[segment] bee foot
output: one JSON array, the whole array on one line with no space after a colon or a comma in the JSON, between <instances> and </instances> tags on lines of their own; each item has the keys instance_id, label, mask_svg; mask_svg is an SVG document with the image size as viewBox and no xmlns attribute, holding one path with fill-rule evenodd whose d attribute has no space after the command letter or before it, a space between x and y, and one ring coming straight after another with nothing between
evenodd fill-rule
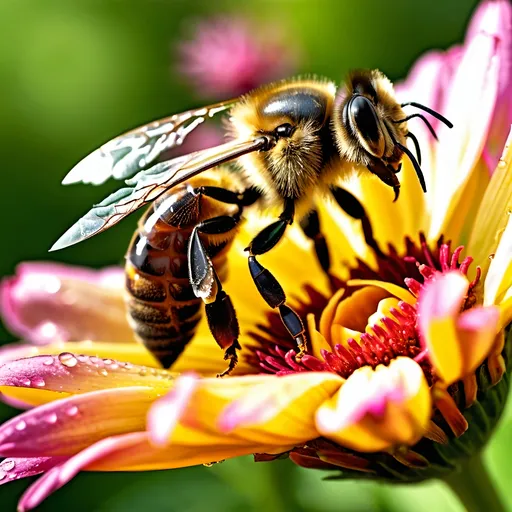
<instances>
[{"instance_id":1,"label":"bee foot","mask_svg":"<svg viewBox=\"0 0 512 512\"><path fill-rule=\"evenodd\" d=\"M238 362L238 355L236 350L241 348L238 342L236 341L225 351L224 360L229 360L228 368L221 373L217 374L217 377L220 378L227 376L233 371L236 366Z\"/></svg>"}]
</instances>

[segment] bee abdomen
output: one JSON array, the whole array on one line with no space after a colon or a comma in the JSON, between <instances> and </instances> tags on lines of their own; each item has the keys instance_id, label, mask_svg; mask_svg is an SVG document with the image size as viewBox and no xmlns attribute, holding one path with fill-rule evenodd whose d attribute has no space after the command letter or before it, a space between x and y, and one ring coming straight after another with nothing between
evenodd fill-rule
<instances>
[{"instance_id":1,"label":"bee abdomen","mask_svg":"<svg viewBox=\"0 0 512 512\"><path fill-rule=\"evenodd\" d=\"M179 240L179 244L173 243L164 248L156 249L151 246L147 238L139 233L135 235L127 254L126 271L127 308L129 320L137 337L165 368L169 367L175 362L194 335L202 316L203 306L202 300L196 297L188 278L188 263L186 253L186 247L191 230L179 230L181 237L170 236L170 240ZM227 249L226 244L211 247L212 260L219 273L219 278L224 278L227 272L226 257L223 249Z\"/></svg>"}]
</instances>

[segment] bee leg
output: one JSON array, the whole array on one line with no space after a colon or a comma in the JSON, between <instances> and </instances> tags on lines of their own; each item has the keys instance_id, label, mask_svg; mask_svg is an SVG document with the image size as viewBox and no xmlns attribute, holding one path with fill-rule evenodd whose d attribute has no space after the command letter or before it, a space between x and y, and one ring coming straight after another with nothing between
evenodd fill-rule
<instances>
[{"instance_id":1,"label":"bee leg","mask_svg":"<svg viewBox=\"0 0 512 512\"><path fill-rule=\"evenodd\" d=\"M248 263L251 276L260 294L270 307L279 309L279 313L285 327L295 341L299 350L296 356L297 361L301 359L307 349L304 326L301 319L295 311L286 304L286 295L282 287L272 273L257 261L256 256L266 253L274 247L282 237L288 225L293 222L294 205L292 201L287 201L279 220L266 227L254 238L248 248L249 254Z\"/></svg>"},{"instance_id":2,"label":"bee leg","mask_svg":"<svg viewBox=\"0 0 512 512\"><path fill-rule=\"evenodd\" d=\"M300 225L305 235L313 241L316 255L321 267L328 276L331 262L329 251L326 240L320 229L320 224L318 212L315 210L311 210L308 215L301 219Z\"/></svg>"},{"instance_id":3,"label":"bee leg","mask_svg":"<svg viewBox=\"0 0 512 512\"><path fill-rule=\"evenodd\" d=\"M198 233L211 234L219 234L228 232L234 229L240 220L241 212L234 216L220 216L203 221L194 228L191 235L188 250L189 272L189 278L195 295L203 300L209 327L212 334L217 343L225 352L224 359L229 361L228 368L217 376L221 377L230 373L236 366L238 359L237 350L241 349L238 339L239 335L239 326L234 307L230 298L223 289L222 285L200 238Z\"/></svg>"},{"instance_id":4,"label":"bee leg","mask_svg":"<svg viewBox=\"0 0 512 512\"><path fill-rule=\"evenodd\" d=\"M346 190L339 187L331 187L331 193L338 204L347 214L356 219L361 221L364 236L366 244L373 249L376 255L380 257L385 257L374 237L372 227L369 219L363 206L356 197Z\"/></svg>"}]
</instances>

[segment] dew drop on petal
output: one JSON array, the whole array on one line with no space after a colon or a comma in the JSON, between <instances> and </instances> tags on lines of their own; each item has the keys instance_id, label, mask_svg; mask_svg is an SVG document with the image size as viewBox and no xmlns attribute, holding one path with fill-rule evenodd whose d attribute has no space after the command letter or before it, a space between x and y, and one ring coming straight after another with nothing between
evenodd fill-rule
<instances>
[{"instance_id":1,"label":"dew drop on petal","mask_svg":"<svg viewBox=\"0 0 512 512\"><path fill-rule=\"evenodd\" d=\"M34 386L39 387L44 387L46 384L45 380L43 378L39 377L35 377L32 382Z\"/></svg>"},{"instance_id":2,"label":"dew drop on petal","mask_svg":"<svg viewBox=\"0 0 512 512\"><path fill-rule=\"evenodd\" d=\"M43 359L43 364L47 366L53 365L54 361L53 357L49 356Z\"/></svg>"},{"instance_id":3,"label":"dew drop on petal","mask_svg":"<svg viewBox=\"0 0 512 512\"><path fill-rule=\"evenodd\" d=\"M58 357L61 364L69 368L75 367L78 363L78 359L71 353L67 352L62 352Z\"/></svg>"},{"instance_id":4,"label":"dew drop on petal","mask_svg":"<svg viewBox=\"0 0 512 512\"><path fill-rule=\"evenodd\" d=\"M0 481L4 479L5 479L6 475L7 474L3 471L0 471Z\"/></svg>"},{"instance_id":5,"label":"dew drop on petal","mask_svg":"<svg viewBox=\"0 0 512 512\"><path fill-rule=\"evenodd\" d=\"M119 368L119 364L115 362L111 362L113 363L110 366L111 370L117 370Z\"/></svg>"},{"instance_id":6,"label":"dew drop on petal","mask_svg":"<svg viewBox=\"0 0 512 512\"><path fill-rule=\"evenodd\" d=\"M106 369L100 369L98 373L103 376L108 376L108 373Z\"/></svg>"},{"instance_id":7,"label":"dew drop on petal","mask_svg":"<svg viewBox=\"0 0 512 512\"><path fill-rule=\"evenodd\" d=\"M146 368L141 368L139 371L139 375L142 376L146 376L147 374L148 373Z\"/></svg>"},{"instance_id":8,"label":"dew drop on petal","mask_svg":"<svg viewBox=\"0 0 512 512\"><path fill-rule=\"evenodd\" d=\"M51 424L55 424L56 423L58 418L56 413L51 413L45 417L45 421Z\"/></svg>"},{"instance_id":9,"label":"dew drop on petal","mask_svg":"<svg viewBox=\"0 0 512 512\"><path fill-rule=\"evenodd\" d=\"M21 382L23 386L27 387L31 387L32 385L32 381L29 379L23 379Z\"/></svg>"},{"instance_id":10,"label":"dew drop on petal","mask_svg":"<svg viewBox=\"0 0 512 512\"><path fill-rule=\"evenodd\" d=\"M129 363L125 363L124 366L125 369L128 370L132 369L133 368L133 364Z\"/></svg>"},{"instance_id":11,"label":"dew drop on petal","mask_svg":"<svg viewBox=\"0 0 512 512\"><path fill-rule=\"evenodd\" d=\"M12 470L15 466L15 461L11 459L6 459L0 463L0 469L7 472Z\"/></svg>"},{"instance_id":12,"label":"dew drop on petal","mask_svg":"<svg viewBox=\"0 0 512 512\"><path fill-rule=\"evenodd\" d=\"M71 417L75 416L77 415L79 411L77 406L71 406L66 410L66 414Z\"/></svg>"},{"instance_id":13,"label":"dew drop on petal","mask_svg":"<svg viewBox=\"0 0 512 512\"><path fill-rule=\"evenodd\" d=\"M103 361L105 365L111 365L113 361L110 359L104 359Z\"/></svg>"},{"instance_id":14,"label":"dew drop on petal","mask_svg":"<svg viewBox=\"0 0 512 512\"><path fill-rule=\"evenodd\" d=\"M26 427L27 425L25 421L21 420L15 425L15 429L19 431L23 431Z\"/></svg>"},{"instance_id":15,"label":"dew drop on petal","mask_svg":"<svg viewBox=\"0 0 512 512\"><path fill-rule=\"evenodd\" d=\"M103 361L99 358L95 356L93 356L89 358L90 363L98 367L103 365Z\"/></svg>"},{"instance_id":16,"label":"dew drop on petal","mask_svg":"<svg viewBox=\"0 0 512 512\"><path fill-rule=\"evenodd\" d=\"M89 357L85 355L78 355L77 358L80 362L84 363L88 362Z\"/></svg>"}]
</instances>

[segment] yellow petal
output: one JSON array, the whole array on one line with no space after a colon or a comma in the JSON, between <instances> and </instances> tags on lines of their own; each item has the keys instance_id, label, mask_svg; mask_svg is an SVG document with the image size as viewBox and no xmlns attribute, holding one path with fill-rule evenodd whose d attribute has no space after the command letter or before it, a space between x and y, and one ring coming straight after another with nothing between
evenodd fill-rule
<instances>
[{"instance_id":1,"label":"yellow petal","mask_svg":"<svg viewBox=\"0 0 512 512\"><path fill-rule=\"evenodd\" d=\"M484 284L484 305L499 304L512 287L512 215L508 215L508 221L499 241L494 257L490 265Z\"/></svg>"},{"instance_id":2,"label":"yellow petal","mask_svg":"<svg viewBox=\"0 0 512 512\"><path fill-rule=\"evenodd\" d=\"M404 288L399 286L392 283L381 281L375 280L357 279L353 279L346 283L350 286L375 286L387 291L390 294L395 296L401 300L409 304L414 305L416 302L416 298L412 295L410 291Z\"/></svg>"},{"instance_id":3,"label":"yellow petal","mask_svg":"<svg viewBox=\"0 0 512 512\"><path fill-rule=\"evenodd\" d=\"M200 379L188 400L177 423L189 427L208 433L223 433L227 436L266 446L278 446L299 444L318 436L314 423L314 414L319 405L333 395L344 380L332 373L305 372L281 377L266 375L247 377L235 377L227 379ZM172 393L157 402L149 414L148 427L155 441L160 444L165 443L160 434L166 431L165 423L171 421L172 425L177 422L166 405L169 401L172 405L181 403Z\"/></svg>"},{"instance_id":4,"label":"yellow petal","mask_svg":"<svg viewBox=\"0 0 512 512\"><path fill-rule=\"evenodd\" d=\"M322 435L344 446L363 452L372 452L390 449L401 444L413 445L422 437L431 415L431 399L428 384L419 365L409 358L399 357L388 366L379 365L374 371L369 367L360 368L353 373L334 397L319 408L316 415L317 428Z\"/></svg>"},{"instance_id":5,"label":"yellow petal","mask_svg":"<svg viewBox=\"0 0 512 512\"><path fill-rule=\"evenodd\" d=\"M509 136L501 159L491 179L479 208L467 249L467 254L473 257L482 268L484 278L491 262L489 256L495 253L499 241L499 237L508 222L508 212L512 211L512 131Z\"/></svg>"}]
</instances>

